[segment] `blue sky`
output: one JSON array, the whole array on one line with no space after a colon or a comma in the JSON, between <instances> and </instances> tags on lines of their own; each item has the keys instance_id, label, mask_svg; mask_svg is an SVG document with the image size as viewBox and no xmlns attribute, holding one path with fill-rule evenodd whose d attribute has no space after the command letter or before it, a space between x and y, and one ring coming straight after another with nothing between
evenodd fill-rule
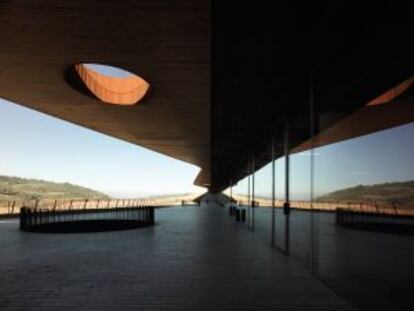
<instances>
[{"instance_id":1,"label":"blue sky","mask_svg":"<svg viewBox=\"0 0 414 311\"><path fill-rule=\"evenodd\" d=\"M84 63L84 65L88 68L98 72L104 75L121 78L127 77L134 74L130 72L117 67L107 66L109 65L97 64L93 63L87 64L89 63Z\"/></svg>"},{"instance_id":2,"label":"blue sky","mask_svg":"<svg viewBox=\"0 0 414 311\"><path fill-rule=\"evenodd\" d=\"M0 99L0 175L6 175L41 179L59 182L68 182L88 187L119 197L136 197L150 195L195 192L199 192L203 189L192 185L199 170L197 167L143 148L52 117L7 101Z\"/></svg>"}]
</instances>

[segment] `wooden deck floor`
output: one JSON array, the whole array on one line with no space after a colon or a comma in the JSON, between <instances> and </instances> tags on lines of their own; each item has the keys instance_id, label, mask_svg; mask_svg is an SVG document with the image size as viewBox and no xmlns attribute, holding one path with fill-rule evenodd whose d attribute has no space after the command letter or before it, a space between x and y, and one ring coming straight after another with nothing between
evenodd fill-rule
<instances>
[{"instance_id":1,"label":"wooden deck floor","mask_svg":"<svg viewBox=\"0 0 414 311\"><path fill-rule=\"evenodd\" d=\"M297 263L261 242L242 225L229 218L226 209L200 207L176 207L156 211L156 226L125 231L76 234L45 234L19 232L16 220L0 220L0 243L1 247L0 266L0 310L354 310L347 302L336 295Z\"/></svg>"}]
</instances>

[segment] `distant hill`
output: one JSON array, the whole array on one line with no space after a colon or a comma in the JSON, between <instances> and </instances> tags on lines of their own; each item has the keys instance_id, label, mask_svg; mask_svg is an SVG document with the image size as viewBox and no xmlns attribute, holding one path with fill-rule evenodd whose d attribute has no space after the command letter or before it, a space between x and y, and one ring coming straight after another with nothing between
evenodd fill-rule
<instances>
[{"instance_id":1,"label":"distant hill","mask_svg":"<svg viewBox=\"0 0 414 311\"><path fill-rule=\"evenodd\" d=\"M20 178L16 177L0 176L0 202L18 200L66 199L107 199L110 197L100 192L83 187L67 183L58 183L45 181L41 180Z\"/></svg>"},{"instance_id":2,"label":"distant hill","mask_svg":"<svg viewBox=\"0 0 414 311\"><path fill-rule=\"evenodd\" d=\"M414 207L414 181L408 181L406 182L396 182L372 185L370 186L365 186L361 185L354 187L336 191L318 198L318 201L338 201L361 202L371 201L390 202L388 203L395 202L401 205Z\"/></svg>"}]
</instances>

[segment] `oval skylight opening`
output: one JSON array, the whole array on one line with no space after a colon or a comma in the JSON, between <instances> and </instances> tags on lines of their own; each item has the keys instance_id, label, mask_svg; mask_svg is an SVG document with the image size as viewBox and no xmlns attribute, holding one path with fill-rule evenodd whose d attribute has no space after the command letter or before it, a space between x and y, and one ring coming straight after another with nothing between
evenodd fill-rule
<instances>
[{"instance_id":1,"label":"oval skylight opening","mask_svg":"<svg viewBox=\"0 0 414 311\"><path fill-rule=\"evenodd\" d=\"M100 100L103 102L110 104L125 105L136 105L145 95L149 88L149 84L141 77L125 70L116 67L100 64L84 63L74 65L74 68L79 77L90 92Z\"/></svg>"}]
</instances>

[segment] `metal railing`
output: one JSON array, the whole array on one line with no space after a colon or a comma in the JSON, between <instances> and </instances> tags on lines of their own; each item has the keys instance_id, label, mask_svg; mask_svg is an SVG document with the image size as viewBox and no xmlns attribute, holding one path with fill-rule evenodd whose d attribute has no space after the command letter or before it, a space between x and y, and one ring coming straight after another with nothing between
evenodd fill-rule
<instances>
[{"instance_id":1,"label":"metal railing","mask_svg":"<svg viewBox=\"0 0 414 311\"><path fill-rule=\"evenodd\" d=\"M336 212L336 223L343 226L354 225L389 225L402 226L400 225L409 226L414 226L414 218L410 216L397 214L389 214L385 213L383 214L379 213L367 212L363 212L349 209L339 208Z\"/></svg>"},{"instance_id":2,"label":"metal railing","mask_svg":"<svg viewBox=\"0 0 414 311\"><path fill-rule=\"evenodd\" d=\"M395 216L414 216L414 207L410 208L405 205L402 205L395 202L372 201L368 202L347 202L343 201L329 202L321 202L317 201L313 202L301 200L292 201L290 203L292 209L322 211L330 211L334 212L338 210L344 210L351 211L355 213L362 213ZM272 200L265 198L259 198L255 197L256 206L267 207L272 207ZM248 206L249 202L245 197L239 196L235 198L238 200L238 205L243 205ZM275 204L276 208L283 208L284 200L275 200Z\"/></svg>"},{"instance_id":3,"label":"metal railing","mask_svg":"<svg viewBox=\"0 0 414 311\"><path fill-rule=\"evenodd\" d=\"M38 208L44 208L56 210L65 210L69 209L73 210L88 209L92 208L99 209L121 208L126 207L132 207L151 206L162 207L176 205L182 205L183 202L192 202L191 198L175 197L167 198L163 197L161 198L151 198L115 199L54 199L32 200L18 200L3 202L0 203L0 216L18 216L21 208L25 207Z\"/></svg>"},{"instance_id":4,"label":"metal railing","mask_svg":"<svg viewBox=\"0 0 414 311\"><path fill-rule=\"evenodd\" d=\"M65 209L53 209L34 207L35 208L26 207L22 207L20 213L20 229L24 231L47 231L48 226L55 224L70 223L76 223L88 221L99 221L116 222L122 221L135 224L137 226L150 225L154 224L154 206L136 206L134 207L123 207L101 208L85 208L75 209L71 208Z\"/></svg>"}]
</instances>

